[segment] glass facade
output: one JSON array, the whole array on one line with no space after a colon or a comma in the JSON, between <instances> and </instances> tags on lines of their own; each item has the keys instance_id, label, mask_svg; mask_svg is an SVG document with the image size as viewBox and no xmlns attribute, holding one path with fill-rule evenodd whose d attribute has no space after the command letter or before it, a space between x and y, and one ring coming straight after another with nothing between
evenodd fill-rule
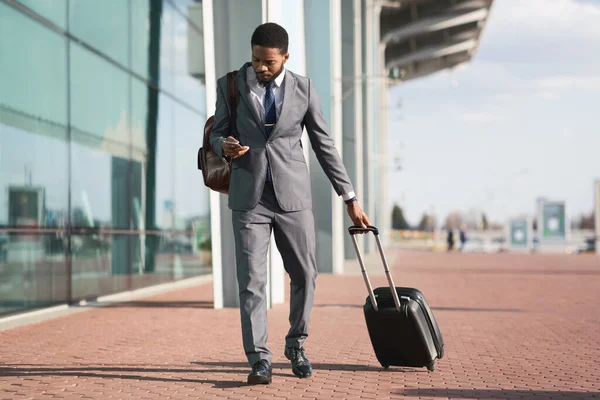
<instances>
[{"instance_id":1,"label":"glass facade","mask_svg":"<svg viewBox=\"0 0 600 400\"><path fill-rule=\"evenodd\" d=\"M209 195L196 166L196 151L201 145L206 112L203 67L203 50L200 2L180 0L55 0L51 2L32 0L13 0L0 4L0 315L109 294L212 272L211 255Z\"/></svg>"}]
</instances>

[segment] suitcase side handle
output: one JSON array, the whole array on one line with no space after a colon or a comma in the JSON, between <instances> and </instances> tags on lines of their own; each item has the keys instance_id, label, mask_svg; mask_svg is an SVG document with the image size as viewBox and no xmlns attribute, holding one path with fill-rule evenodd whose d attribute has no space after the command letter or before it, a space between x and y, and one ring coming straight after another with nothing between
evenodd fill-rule
<instances>
[{"instance_id":1,"label":"suitcase side handle","mask_svg":"<svg viewBox=\"0 0 600 400\"><path fill-rule=\"evenodd\" d=\"M364 263L358 244L357 240L355 235L358 233L371 232L375 235L377 245L384 267L385 272L395 305L397 311L400 312L400 301L397 293L395 287L381 243L378 230L376 227L372 226L367 227L366 229L358 226L351 226L348 230L352 238L355 250L361 269L362 274L369 293L372 305L375 311L378 311L378 306L375 297Z\"/></svg>"}]
</instances>

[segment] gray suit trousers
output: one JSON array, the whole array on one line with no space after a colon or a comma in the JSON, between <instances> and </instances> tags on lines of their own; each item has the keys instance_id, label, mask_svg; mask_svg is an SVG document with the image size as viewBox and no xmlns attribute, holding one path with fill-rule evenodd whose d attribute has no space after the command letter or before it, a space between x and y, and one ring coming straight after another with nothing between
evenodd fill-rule
<instances>
[{"instance_id":1,"label":"gray suit trousers","mask_svg":"<svg viewBox=\"0 0 600 400\"><path fill-rule=\"evenodd\" d=\"M311 209L291 212L284 212L278 205L272 184L267 183L258 204L254 209L246 211L232 210L232 216L236 253L237 275L239 290L241 321L244 351L251 365L262 359L271 362L271 353L267 347L268 334L266 292L267 276L267 256L271 232L273 232L276 244L282 256L284 267L290 278L290 329L286 337L286 346L300 348L308 335L308 325L312 307L317 273L315 253L315 241L314 218Z\"/></svg>"}]
</instances>

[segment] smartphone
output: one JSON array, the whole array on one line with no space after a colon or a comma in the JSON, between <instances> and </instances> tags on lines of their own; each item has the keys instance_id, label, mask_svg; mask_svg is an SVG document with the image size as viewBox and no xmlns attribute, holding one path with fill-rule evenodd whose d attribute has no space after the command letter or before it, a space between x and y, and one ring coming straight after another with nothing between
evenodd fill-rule
<instances>
[{"instance_id":1,"label":"smartphone","mask_svg":"<svg viewBox=\"0 0 600 400\"><path fill-rule=\"evenodd\" d=\"M242 147L239 143L227 140L225 140L224 143L229 143L227 144L235 145L237 147Z\"/></svg>"}]
</instances>

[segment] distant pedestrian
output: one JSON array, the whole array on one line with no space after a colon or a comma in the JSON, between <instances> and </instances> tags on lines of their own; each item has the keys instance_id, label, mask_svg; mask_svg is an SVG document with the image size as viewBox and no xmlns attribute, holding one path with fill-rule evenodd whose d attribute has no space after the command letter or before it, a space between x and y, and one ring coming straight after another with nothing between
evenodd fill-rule
<instances>
[{"instance_id":1,"label":"distant pedestrian","mask_svg":"<svg viewBox=\"0 0 600 400\"><path fill-rule=\"evenodd\" d=\"M449 252L453 250L454 246L454 238L453 231L452 229L448 229L447 240L447 251Z\"/></svg>"},{"instance_id":2,"label":"distant pedestrian","mask_svg":"<svg viewBox=\"0 0 600 400\"><path fill-rule=\"evenodd\" d=\"M459 236L460 244L460 250L461 252L464 251L465 246L467 239L466 234L465 227L461 227L460 230Z\"/></svg>"}]
</instances>

